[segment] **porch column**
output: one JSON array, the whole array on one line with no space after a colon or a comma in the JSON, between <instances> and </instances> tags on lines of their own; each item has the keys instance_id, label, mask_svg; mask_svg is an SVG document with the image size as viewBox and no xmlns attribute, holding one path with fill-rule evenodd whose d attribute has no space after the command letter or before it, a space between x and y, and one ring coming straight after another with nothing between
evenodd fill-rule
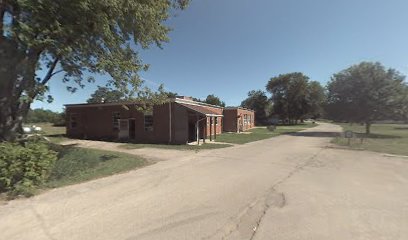
<instances>
[{"instance_id":1,"label":"porch column","mask_svg":"<svg viewBox=\"0 0 408 240\"><path fill-rule=\"evenodd\" d=\"M216 118L218 117L214 117L214 122L213 120L214 124L214 141L216 139L217 125L215 122L216 122L215 119Z\"/></svg>"},{"instance_id":2,"label":"porch column","mask_svg":"<svg viewBox=\"0 0 408 240\"><path fill-rule=\"evenodd\" d=\"M209 117L210 125L210 141L212 141L212 117Z\"/></svg>"},{"instance_id":3,"label":"porch column","mask_svg":"<svg viewBox=\"0 0 408 240\"><path fill-rule=\"evenodd\" d=\"M203 143L205 143L207 136L207 120L208 120L206 116L205 126L204 124L203 133Z\"/></svg>"}]
</instances>

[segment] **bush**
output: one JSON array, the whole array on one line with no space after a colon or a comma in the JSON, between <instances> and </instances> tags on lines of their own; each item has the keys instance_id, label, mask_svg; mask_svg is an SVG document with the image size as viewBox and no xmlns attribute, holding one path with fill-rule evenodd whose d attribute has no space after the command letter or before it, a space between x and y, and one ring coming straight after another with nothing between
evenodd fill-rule
<instances>
[{"instance_id":1,"label":"bush","mask_svg":"<svg viewBox=\"0 0 408 240\"><path fill-rule=\"evenodd\" d=\"M28 141L23 145L16 143L0 143L0 192L6 192L13 196L23 194L21 195L29 196L33 194L35 187L44 184L49 176L51 169L52 169L57 158L57 153L50 150L46 144L40 142Z\"/></svg>"},{"instance_id":2,"label":"bush","mask_svg":"<svg viewBox=\"0 0 408 240\"><path fill-rule=\"evenodd\" d=\"M276 125L268 125L267 128L269 131L275 131L276 129Z\"/></svg>"}]
</instances>

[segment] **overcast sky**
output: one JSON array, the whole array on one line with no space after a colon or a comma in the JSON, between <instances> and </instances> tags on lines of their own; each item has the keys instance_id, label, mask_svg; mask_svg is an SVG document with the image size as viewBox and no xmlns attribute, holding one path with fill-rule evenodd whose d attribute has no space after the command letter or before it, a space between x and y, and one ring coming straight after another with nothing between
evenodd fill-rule
<instances>
[{"instance_id":1,"label":"overcast sky","mask_svg":"<svg viewBox=\"0 0 408 240\"><path fill-rule=\"evenodd\" d=\"M229 105L238 105L247 96L247 92L254 89L264 89L269 78L284 73L299 71L324 84L329 81L332 74L362 61L381 61L385 66L397 69L404 74L408 74L408 1L403 0L222 0L192 0L190 7L171 19L168 24L175 30L170 34L170 42L164 45L164 49L153 48L142 53L142 59L151 65L149 72L142 72L141 76L147 80L147 85L156 89L158 84L163 83L166 89L184 95L204 98L209 94L215 94ZM34 102L33 108L43 108L61 111L64 104L85 102L91 93L96 89L96 85L104 85L105 77L100 76L96 84L90 85L74 94L68 93L58 76L50 82L51 93L56 100L52 103Z\"/></svg>"}]
</instances>

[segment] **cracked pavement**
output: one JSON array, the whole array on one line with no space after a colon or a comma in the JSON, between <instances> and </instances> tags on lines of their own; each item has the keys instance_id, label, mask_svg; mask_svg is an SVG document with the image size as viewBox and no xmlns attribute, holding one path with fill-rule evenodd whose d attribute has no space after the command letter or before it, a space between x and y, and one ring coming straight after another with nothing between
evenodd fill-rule
<instances>
[{"instance_id":1,"label":"cracked pavement","mask_svg":"<svg viewBox=\"0 0 408 240\"><path fill-rule=\"evenodd\" d=\"M338 126L322 123L318 127L305 130L302 134L286 135L234 147L200 152L162 161L145 168L80 184L52 190L32 198L12 201L0 207L0 239L10 240L17 239L79 239L83 240L182 239L255 239L340 239L408 239L408 159L388 156L376 153L328 148L331 136L340 130Z\"/></svg>"}]
</instances>

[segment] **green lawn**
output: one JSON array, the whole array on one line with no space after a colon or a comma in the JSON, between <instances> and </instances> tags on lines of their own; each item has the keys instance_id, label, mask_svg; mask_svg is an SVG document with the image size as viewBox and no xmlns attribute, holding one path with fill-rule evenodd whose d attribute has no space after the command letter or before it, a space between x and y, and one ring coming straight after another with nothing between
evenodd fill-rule
<instances>
[{"instance_id":1,"label":"green lawn","mask_svg":"<svg viewBox=\"0 0 408 240\"><path fill-rule=\"evenodd\" d=\"M131 143L127 143L119 146L122 148L129 149L155 148L162 149L178 150L187 151L196 151L208 149L215 149L224 148L232 146L231 144L219 144L207 143L199 146L193 145L177 145L157 144L141 144Z\"/></svg>"},{"instance_id":2,"label":"green lawn","mask_svg":"<svg viewBox=\"0 0 408 240\"><path fill-rule=\"evenodd\" d=\"M142 167L150 164L150 162L140 157L128 154L115 152L66 146L56 145L52 145L52 149L57 151L59 154L58 159L52 171L48 182L47 182L45 187L50 188L65 186L86 181L119 173Z\"/></svg>"},{"instance_id":3,"label":"green lawn","mask_svg":"<svg viewBox=\"0 0 408 240\"><path fill-rule=\"evenodd\" d=\"M351 124L338 124L345 130L350 130L354 132L355 136L351 141L351 148L358 149L387 153L401 155L408 155L408 124L374 124L371 129L371 134L367 136L365 134L365 127L361 125L357 124L349 125ZM348 146L348 140L343 137L337 137L331 142L344 146ZM363 143L360 142L363 137Z\"/></svg>"},{"instance_id":4,"label":"green lawn","mask_svg":"<svg viewBox=\"0 0 408 240\"><path fill-rule=\"evenodd\" d=\"M306 124L293 125L283 126L279 126L273 131L268 130L266 127L258 127L250 130L245 133L224 133L217 136L216 141L221 142L237 144L244 144L250 142L266 139L284 134L292 133L296 132L312 127L317 126L317 124L305 123Z\"/></svg>"}]
</instances>

